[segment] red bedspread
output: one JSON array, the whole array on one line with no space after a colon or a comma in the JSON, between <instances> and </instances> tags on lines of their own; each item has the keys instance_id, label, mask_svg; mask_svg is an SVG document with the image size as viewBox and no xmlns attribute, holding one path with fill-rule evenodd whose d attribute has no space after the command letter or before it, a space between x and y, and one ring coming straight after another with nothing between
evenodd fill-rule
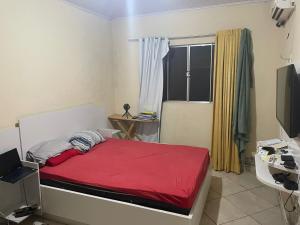
<instances>
[{"instance_id":1,"label":"red bedspread","mask_svg":"<svg viewBox=\"0 0 300 225\"><path fill-rule=\"evenodd\" d=\"M74 157L59 165L54 167L43 167L40 171L42 179L49 179L66 181L108 189L166 203L172 204L182 208L191 208L206 174L209 163L209 153L207 149L203 148L173 145L157 144L115 139L110 139L105 142L98 145L88 153Z\"/></svg>"}]
</instances>

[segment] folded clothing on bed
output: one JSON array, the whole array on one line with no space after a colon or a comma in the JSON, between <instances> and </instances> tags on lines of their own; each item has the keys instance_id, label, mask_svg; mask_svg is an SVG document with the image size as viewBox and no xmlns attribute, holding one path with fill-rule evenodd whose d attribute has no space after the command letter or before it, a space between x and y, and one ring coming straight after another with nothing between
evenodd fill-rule
<instances>
[{"instance_id":1,"label":"folded clothing on bed","mask_svg":"<svg viewBox=\"0 0 300 225\"><path fill-rule=\"evenodd\" d=\"M38 163L41 165L45 165L46 161L50 158L58 155L65 151L73 148L72 144L68 142L66 138L61 138L63 139L56 139L42 142L30 148L28 152L27 151L26 159L30 161Z\"/></svg>"},{"instance_id":2,"label":"folded clothing on bed","mask_svg":"<svg viewBox=\"0 0 300 225\"><path fill-rule=\"evenodd\" d=\"M69 141L75 148L85 152L89 151L92 147L101 142L105 141L104 137L102 136L100 132L96 131L88 130L87 131L83 131L77 132L70 137Z\"/></svg>"},{"instance_id":3,"label":"folded clothing on bed","mask_svg":"<svg viewBox=\"0 0 300 225\"><path fill-rule=\"evenodd\" d=\"M40 170L41 179L61 181L101 188L131 195L143 198L168 203L183 208L190 209L205 178L210 161L208 149L204 148L186 146L158 144L133 141L114 139L109 139L100 145L96 145L92 150L87 153L72 158L55 167L45 167Z\"/></svg>"}]
</instances>

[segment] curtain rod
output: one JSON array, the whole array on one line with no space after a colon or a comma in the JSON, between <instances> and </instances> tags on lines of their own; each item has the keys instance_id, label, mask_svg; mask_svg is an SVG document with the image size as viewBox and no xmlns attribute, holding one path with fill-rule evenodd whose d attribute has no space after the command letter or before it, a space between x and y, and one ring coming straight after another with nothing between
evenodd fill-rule
<instances>
[{"instance_id":1,"label":"curtain rod","mask_svg":"<svg viewBox=\"0 0 300 225\"><path fill-rule=\"evenodd\" d=\"M201 38L214 37L217 35L215 34L207 34L205 35L196 35L186 36L170 37L167 39L172 40L186 39ZM128 39L128 41L133 42L139 41L139 39L137 38L130 38L132 39Z\"/></svg>"}]
</instances>

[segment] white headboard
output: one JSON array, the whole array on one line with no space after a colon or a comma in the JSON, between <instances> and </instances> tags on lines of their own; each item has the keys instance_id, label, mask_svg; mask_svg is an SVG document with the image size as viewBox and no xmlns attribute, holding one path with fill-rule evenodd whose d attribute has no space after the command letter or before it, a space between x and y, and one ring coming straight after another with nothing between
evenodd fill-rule
<instances>
[{"instance_id":1,"label":"white headboard","mask_svg":"<svg viewBox=\"0 0 300 225\"><path fill-rule=\"evenodd\" d=\"M0 154L12 149L17 148L17 149L19 153L20 157L22 157L20 145L19 129L17 128L8 128L10 129L5 129L0 131Z\"/></svg>"},{"instance_id":2,"label":"white headboard","mask_svg":"<svg viewBox=\"0 0 300 225\"><path fill-rule=\"evenodd\" d=\"M87 129L107 128L107 118L103 108L92 105L82 105L84 106L73 107L73 108L57 111L39 114L23 118L19 120L21 143L23 154L24 159L29 148L43 141L49 140L70 135L74 132Z\"/></svg>"}]
</instances>

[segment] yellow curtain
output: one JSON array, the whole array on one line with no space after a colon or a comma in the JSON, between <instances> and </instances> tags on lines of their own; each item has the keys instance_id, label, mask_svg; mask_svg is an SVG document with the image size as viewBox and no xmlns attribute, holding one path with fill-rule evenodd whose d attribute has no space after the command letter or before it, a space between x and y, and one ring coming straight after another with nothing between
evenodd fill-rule
<instances>
[{"instance_id":1,"label":"yellow curtain","mask_svg":"<svg viewBox=\"0 0 300 225\"><path fill-rule=\"evenodd\" d=\"M238 56L240 43L241 29L236 29L234 30L221 31L217 33L215 50L214 73L214 103L213 120L212 143L211 155L214 169L219 171L234 172L240 175L240 163L238 149L234 141L232 124L235 92L235 83L237 70Z\"/></svg>"}]
</instances>

